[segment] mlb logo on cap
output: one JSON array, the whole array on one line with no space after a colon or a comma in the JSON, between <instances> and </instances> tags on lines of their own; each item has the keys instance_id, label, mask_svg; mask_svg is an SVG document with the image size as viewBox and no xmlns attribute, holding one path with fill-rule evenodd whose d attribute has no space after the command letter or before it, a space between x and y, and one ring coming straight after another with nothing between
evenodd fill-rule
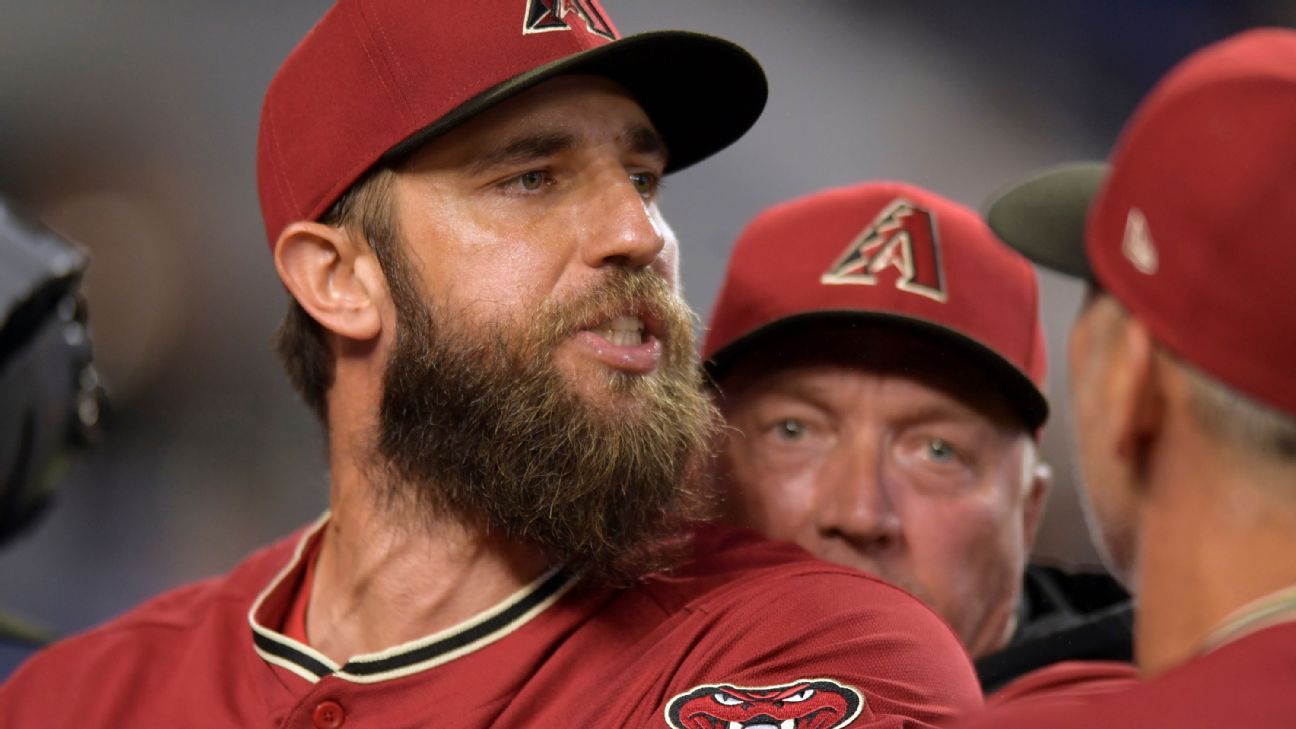
<instances>
[{"instance_id":1,"label":"mlb logo on cap","mask_svg":"<svg viewBox=\"0 0 1296 729\"><path fill-rule=\"evenodd\" d=\"M616 37L616 31L596 3L591 0L527 0L526 14L523 29L524 34L571 30L572 26L566 16L571 15L576 16L585 23L585 28L590 32L613 41Z\"/></svg>"},{"instance_id":2,"label":"mlb logo on cap","mask_svg":"<svg viewBox=\"0 0 1296 729\"><path fill-rule=\"evenodd\" d=\"M942 341L985 368L1003 387L1029 427L1035 429L1047 418L1047 404L1042 392L1046 369L1046 351L1038 314L1038 285L1033 268L1025 259L1000 244L975 211L915 186L892 182L873 182L823 191L775 206L758 215L737 240L704 342L703 353L709 373L717 379L754 347L812 323L876 321L913 328Z\"/></svg>"},{"instance_id":3,"label":"mlb logo on cap","mask_svg":"<svg viewBox=\"0 0 1296 729\"><path fill-rule=\"evenodd\" d=\"M937 231L934 218L930 212L900 197L885 208L878 218L851 243L843 254L821 278L821 284L877 285L882 272L893 267L897 273L896 286L902 290L926 296L942 303L946 300L941 269Z\"/></svg>"}]
</instances>

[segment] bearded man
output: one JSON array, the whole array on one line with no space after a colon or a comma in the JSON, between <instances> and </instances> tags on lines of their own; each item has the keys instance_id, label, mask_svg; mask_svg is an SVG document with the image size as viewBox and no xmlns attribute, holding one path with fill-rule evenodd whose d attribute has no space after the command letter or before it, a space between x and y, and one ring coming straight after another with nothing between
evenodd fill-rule
<instances>
[{"instance_id":1,"label":"bearded man","mask_svg":"<svg viewBox=\"0 0 1296 729\"><path fill-rule=\"evenodd\" d=\"M252 557L226 577L180 590L33 659L0 693L0 724L7 726L515 727L620 726L928 726L979 703L974 675L954 635L918 601L876 580L811 560L803 552L716 527L695 527L717 416L700 391L688 310L678 295L678 244L658 208L658 179L726 147L755 122L765 100L764 74L746 51L718 39L679 31L621 38L596 2L341 0L297 47L272 82L263 107L258 166L262 210L276 269L293 300L279 342L291 378L325 427L330 459L330 512L313 526Z\"/></svg>"}]
</instances>

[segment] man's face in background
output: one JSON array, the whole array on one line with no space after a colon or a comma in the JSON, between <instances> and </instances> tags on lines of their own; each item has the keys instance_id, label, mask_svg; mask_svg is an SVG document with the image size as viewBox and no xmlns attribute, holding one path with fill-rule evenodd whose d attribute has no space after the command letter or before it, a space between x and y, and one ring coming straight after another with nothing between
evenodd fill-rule
<instances>
[{"instance_id":1,"label":"man's face in background","mask_svg":"<svg viewBox=\"0 0 1296 729\"><path fill-rule=\"evenodd\" d=\"M916 336L889 327L847 335L819 329L763 348L720 380L720 407L730 427L721 465L728 516L774 537L795 541L817 556L876 575L919 596L949 622L975 657L1000 649L1011 634L1024 566L1042 509L1046 478L1037 466L1034 443L1008 405L976 370L976 365Z\"/></svg>"}]
</instances>

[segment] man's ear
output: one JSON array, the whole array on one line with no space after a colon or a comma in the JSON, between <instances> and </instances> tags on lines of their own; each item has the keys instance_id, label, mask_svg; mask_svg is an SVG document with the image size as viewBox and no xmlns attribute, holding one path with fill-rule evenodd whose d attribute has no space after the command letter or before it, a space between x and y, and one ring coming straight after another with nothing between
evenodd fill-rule
<instances>
[{"instance_id":1,"label":"man's ear","mask_svg":"<svg viewBox=\"0 0 1296 729\"><path fill-rule=\"evenodd\" d=\"M327 329L345 338L364 342L377 337L382 328L381 307L387 296L386 282L381 269L368 245L345 229L307 221L290 224L281 234L274 249L275 266L281 279L289 292L309 315Z\"/></svg>"},{"instance_id":2,"label":"man's ear","mask_svg":"<svg viewBox=\"0 0 1296 729\"><path fill-rule=\"evenodd\" d=\"M1038 533L1053 478L1051 466L1043 461L1036 461L1027 474L1028 481L1023 502L1023 532L1025 552L1028 556L1033 549Z\"/></svg>"}]
</instances>

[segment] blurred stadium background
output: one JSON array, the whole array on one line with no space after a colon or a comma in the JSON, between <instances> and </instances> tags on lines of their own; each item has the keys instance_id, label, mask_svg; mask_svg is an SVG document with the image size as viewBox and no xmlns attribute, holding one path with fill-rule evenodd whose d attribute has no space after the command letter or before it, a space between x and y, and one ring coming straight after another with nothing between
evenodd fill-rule
<instances>
[{"instance_id":1,"label":"blurred stadium background","mask_svg":"<svg viewBox=\"0 0 1296 729\"><path fill-rule=\"evenodd\" d=\"M254 152L260 100L275 67L328 4L323 0L197 2L193 0L5 0L0 28L0 189L93 253L86 285L99 364L109 386L115 414L105 444L70 463L59 501L40 526L0 554L0 605L62 631L81 630L167 587L225 570L247 552L314 518L326 503L326 477L318 429L292 394L269 347L286 299L268 259L255 195ZM686 297L703 316L709 312L732 239L751 216L770 203L821 187L872 178L907 179L977 207L1001 182L1037 167L1071 159L1103 157L1138 97L1170 64L1192 49L1249 25L1296 24L1294 3L1269 1L1139 0L948 2L906 0L603 0L623 34L672 26L711 32L744 44L763 62L770 79L770 105L755 129L729 151L666 182L664 208L682 242ZM1055 413L1043 440L1059 481L1037 549L1040 559L1070 564L1094 564L1074 497L1063 394L1063 336L1081 296L1078 285L1043 274Z\"/></svg>"}]
</instances>

